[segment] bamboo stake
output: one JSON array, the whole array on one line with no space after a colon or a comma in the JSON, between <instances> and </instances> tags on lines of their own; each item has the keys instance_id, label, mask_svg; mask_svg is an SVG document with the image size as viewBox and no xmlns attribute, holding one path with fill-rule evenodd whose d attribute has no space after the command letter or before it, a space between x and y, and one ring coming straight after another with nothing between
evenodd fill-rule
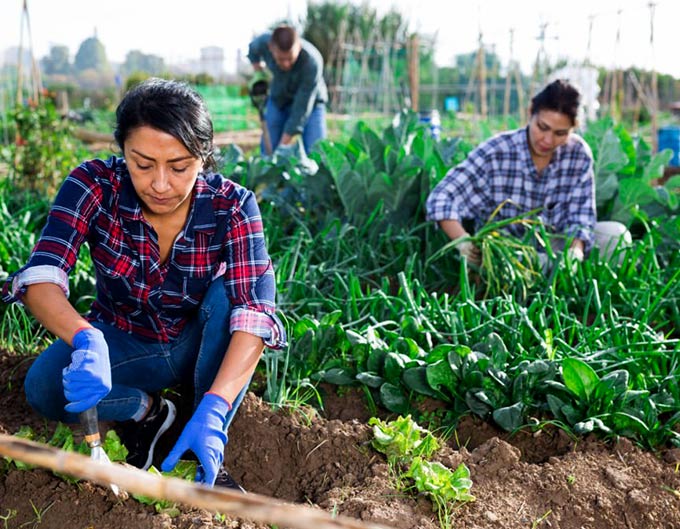
<instances>
[{"instance_id":1,"label":"bamboo stake","mask_svg":"<svg viewBox=\"0 0 680 529\"><path fill-rule=\"evenodd\" d=\"M415 33L410 36L408 51L408 69L410 90L411 102L411 109L416 112L420 111L419 96L420 77L419 74L419 51L420 47L418 34Z\"/></svg>"},{"instance_id":2,"label":"bamboo stake","mask_svg":"<svg viewBox=\"0 0 680 529\"><path fill-rule=\"evenodd\" d=\"M483 37L480 29L479 36L479 43L477 59L478 63L478 75L479 89L480 111L482 119L486 119L488 115L487 97L486 74L486 65L485 52L483 44Z\"/></svg>"},{"instance_id":3,"label":"bamboo stake","mask_svg":"<svg viewBox=\"0 0 680 529\"><path fill-rule=\"evenodd\" d=\"M506 120L508 118L510 111L510 104L512 81L512 72L514 57L514 53L513 49L514 43L514 28L510 28L510 42L509 51L508 70L506 75L503 108L503 115Z\"/></svg>"},{"instance_id":4,"label":"bamboo stake","mask_svg":"<svg viewBox=\"0 0 680 529\"><path fill-rule=\"evenodd\" d=\"M658 125L657 121L658 115L658 86L657 75L654 52L654 20L656 3L651 1L647 4L650 10L650 47L652 55L651 89L651 99L652 103L651 116L651 136L652 152L658 152L658 140L657 135Z\"/></svg>"},{"instance_id":5,"label":"bamboo stake","mask_svg":"<svg viewBox=\"0 0 680 529\"><path fill-rule=\"evenodd\" d=\"M323 510L284 502L265 496L252 493L244 494L226 489L214 488L180 479L156 475L130 466L104 464L77 453L69 452L31 441L0 433L0 455L82 479L94 482L106 487L114 482L127 492L155 498L168 500L253 521L296 529L390 529L386 526L362 522L348 517L334 516Z\"/></svg>"}]
</instances>

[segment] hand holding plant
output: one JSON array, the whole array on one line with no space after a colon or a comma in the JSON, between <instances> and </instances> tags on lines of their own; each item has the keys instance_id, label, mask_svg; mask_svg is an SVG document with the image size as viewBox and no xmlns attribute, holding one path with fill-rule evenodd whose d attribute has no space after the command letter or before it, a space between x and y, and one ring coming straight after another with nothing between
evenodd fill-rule
<instances>
[{"instance_id":1,"label":"hand holding plant","mask_svg":"<svg viewBox=\"0 0 680 529\"><path fill-rule=\"evenodd\" d=\"M476 266L480 266L482 262L482 255L480 249L469 239L470 235L467 233L459 239L461 241L455 246L461 256L465 258L467 262Z\"/></svg>"}]
</instances>

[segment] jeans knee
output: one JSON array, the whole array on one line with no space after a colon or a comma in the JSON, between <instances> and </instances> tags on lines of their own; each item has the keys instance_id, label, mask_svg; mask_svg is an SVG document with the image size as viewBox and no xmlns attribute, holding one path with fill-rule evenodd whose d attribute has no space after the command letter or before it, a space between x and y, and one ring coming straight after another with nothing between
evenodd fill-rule
<instances>
[{"instance_id":1,"label":"jeans knee","mask_svg":"<svg viewBox=\"0 0 680 529\"><path fill-rule=\"evenodd\" d=\"M60 401L61 399L55 397L51 384L46 384L45 378L41 372L37 369L30 368L24 380L24 390L26 397L28 403L32 409L42 416L52 420L62 420L62 414L55 414L55 401Z\"/></svg>"},{"instance_id":2,"label":"jeans knee","mask_svg":"<svg viewBox=\"0 0 680 529\"><path fill-rule=\"evenodd\" d=\"M66 346L62 341L58 340L39 355L30 367L24 381L24 391L29 404L36 412L50 420L65 421L68 414L64 409L66 402L62 381L62 369L67 363L67 358L70 358L70 346Z\"/></svg>"}]
</instances>

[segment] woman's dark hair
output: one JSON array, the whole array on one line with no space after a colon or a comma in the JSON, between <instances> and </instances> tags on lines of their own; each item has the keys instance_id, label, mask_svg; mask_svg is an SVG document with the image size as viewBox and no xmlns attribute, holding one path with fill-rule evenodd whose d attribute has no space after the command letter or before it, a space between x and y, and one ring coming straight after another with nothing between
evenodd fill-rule
<instances>
[{"instance_id":1,"label":"woman's dark hair","mask_svg":"<svg viewBox=\"0 0 680 529\"><path fill-rule=\"evenodd\" d=\"M531 114L534 115L543 110L549 110L559 112L568 116L575 125L578 115L581 95L577 88L575 87L566 80L558 79L549 84L531 100Z\"/></svg>"},{"instance_id":2,"label":"woman's dark hair","mask_svg":"<svg viewBox=\"0 0 680 529\"><path fill-rule=\"evenodd\" d=\"M113 136L122 151L125 141L132 130L142 126L148 126L171 135L183 144L191 154L202 160L205 169L214 169L216 165L214 157L213 134L213 125L205 103L199 94L185 83L171 80L149 78L128 91L116 109L116 127Z\"/></svg>"}]
</instances>

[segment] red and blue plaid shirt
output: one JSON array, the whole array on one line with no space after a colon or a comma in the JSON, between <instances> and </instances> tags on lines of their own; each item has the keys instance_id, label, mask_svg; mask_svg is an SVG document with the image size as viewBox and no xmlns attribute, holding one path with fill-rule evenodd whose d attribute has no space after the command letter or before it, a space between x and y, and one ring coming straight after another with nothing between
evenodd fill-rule
<instances>
[{"instance_id":1,"label":"red and blue plaid shirt","mask_svg":"<svg viewBox=\"0 0 680 529\"><path fill-rule=\"evenodd\" d=\"M175 241L167 261L161 264L157 234L144 217L124 160L113 156L107 160L94 160L83 163L68 176L61 188L50 211L47 222L27 264L7 279L3 289L3 299L8 302L19 301L28 284L45 282L57 283L69 296L68 274L74 267L82 244L88 242L96 273L96 298L88 315L89 319L109 324L140 337L165 343L176 338L188 320L196 315L204 294L213 279L222 276L232 309L229 333L239 330L261 337L267 346L277 349L285 346L285 329L275 313L275 279L272 264L266 248L260 211L253 193L218 174L199 174L192 194L190 211L184 228Z\"/></svg>"},{"instance_id":2,"label":"red and blue plaid shirt","mask_svg":"<svg viewBox=\"0 0 680 529\"><path fill-rule=\"evenodd\" d=\"M534 209L540 209L539 218L554 231L583 240L587 249L592 245L594 225L596 221L595 192L592 155L590 149L583 139L575 134L570 134L567 142L556 149L549 163L539 176L529 150L528 128L501 133L483 143L470 153L466 160L450 170L429 195L426 206L428 221L474 219L476 230L485 223L499 205L507 201L495 217L495 221L521 216ZM517 236L522 236L523 228L518 225L509 225L508 231Z\"/></svg>"}]
</instances>

